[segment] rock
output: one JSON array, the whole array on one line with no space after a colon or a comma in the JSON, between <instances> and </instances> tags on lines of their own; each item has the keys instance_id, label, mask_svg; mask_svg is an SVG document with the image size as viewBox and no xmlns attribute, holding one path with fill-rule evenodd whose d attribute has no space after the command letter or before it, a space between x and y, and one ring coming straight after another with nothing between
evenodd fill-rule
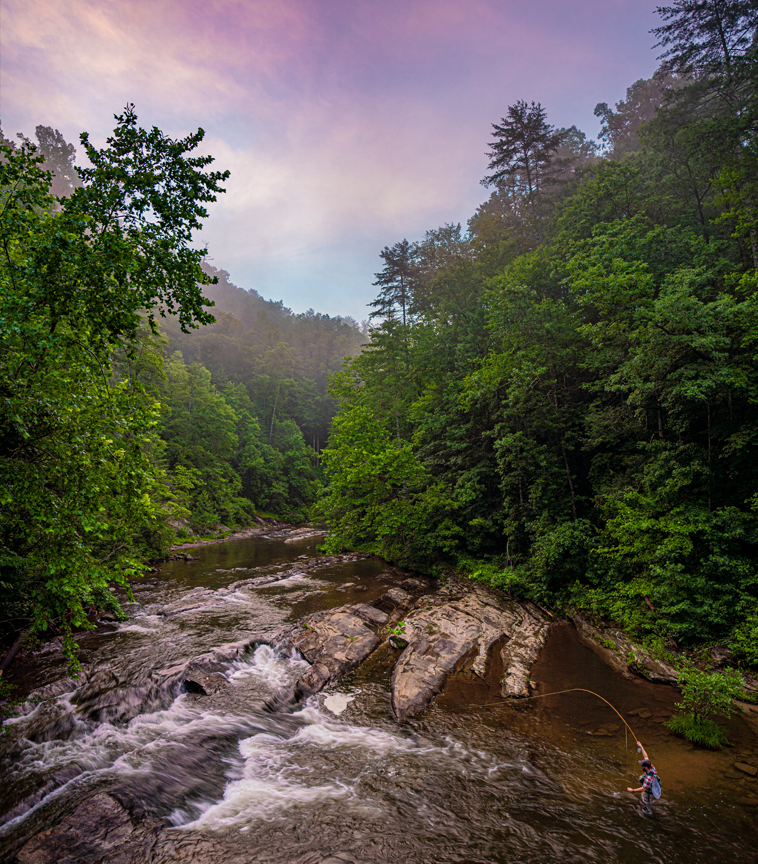
<instances>
[{"instance_id":1,"label":"rock","mask_svg":"<svg viewBox=\"0 0 758 864\"><path fill-rule=\"evenodd\" d=\"M298 542L316 537L321 537L326 536L327 532L321 529L305 528L300 528L287 532L284 542L288 544Z\"/></svg>"},{"instance_id":2,"label":"rock","mask_svg":"<svg viewBox=\"0 0 758 864\"><path fill-rule=\"evenodd\" d=\"M420 591L427 587L424 583L417 579L413 578L409 578L400 583L400 587L408 591Z\"/></svg>"},{"instance_id":3,"label":"rock","mask_svg":"<svg viewBox=\"0 0 758 864\"><path fill-rule=\"evenodd\" d=\"M376 607L388 613L392 613L394 610L399 609L403 611L410 608L414 601L413 597L401 588L392 588L375 602Z\"/></svg>"},{"instance_id":4,"label":"rock","mask_svg":"<svg viewBox=\"0 0 758 864\"><path fill-rule=\"evenodd\" d=\"M529 677L533 666L549 635L551 624L534 606L521 605L522 619L501 651L504 673L501 688L502 695L506 697L529 697Z\"/></svg>"},{"instance_id":5,"label":"rock","mask_svg":"<svg viewBox=\"0 0 758 864\"><path fill-rule=\"evenodd\" d=\"M135 828L127 811L110 795L101 793L85 801L58 824L40 833L24 845L17 855L17 864L92 864L112 858L116 851L134 838Z\"/></svg>"},{"instance_id":6,"label":"rock","mask_svg":"<svg viewBox=\"0 0 758 864\"><path fill-rule=\"evenodd\" d=\"M314 613L306 618L290 638L292 643L312 665L299 680L299 687L306 693L317 692L330 681L345 674L355 668L377 648L381 641L375 631L386 623L389 616L365 603Z\"/></svg>"},{"instance_id":7,"label":"rock","mask_svg":"<svg viewBox=\"0 0 758 864\"><path fill-rule=\"evenodd\" d=\"M341 591L347 591L347 590L355 587L356 583L352 582L348 582L350 583L345 583L339 586L338 586L336 590Z\"/></svg>"},{"instance_id":8,"label":"rock","mask_svg":"<svg viewBox=\"0 0 758 864\"><path fill-rule=\"evenodd\" d=\"M391 647L396 650L403 650L409 645L408 640L401 636L395 634L391 634L388 641Z\"/></svg>"},{"instance_id":9,"label":"rock","mask_svg":"<svg viewBox=\"0 0 758 864\"><path fill-rule=\"evenodd\" d=\"M758 768L743 762L734 762L734 768L752 777L756 777L758 774Z\"/></svg>"},{"instance_id":10,"label":"rock","mask_svg":"<svg viewBox=\"0 0 758 864\"><path fill-rule=\"evenodd\" d=\"M625 677L633 678L640 674L652 681L667 683L675 683L678 679L679 673L673 666L654 656L633 641L621 630L610 627L599 629L578 614L574 614L573 619L581 642L589 647L609 665Z\"/></svg>"},{"instance_id":11,"label":"rock","mask_svg":"<svg viewBox=\"0 0 758 864\"><path fill-rule=\"evenodd\" d=\"M532 652L528 634L542 646L549 624L533 617L531 612L514 602L502 601L492 592L480 585L448 585L432 597L423 597L406 616L403 636L408 642L393 671L391 682L392 707L396 717L401 720L424 711L436 695L441 692L449 675L461 668L467 659L473 657L472 670L482 678L486 672L488 656L494 644L505 637L514 642L512 653L503 650L506 659L506 678L524 685L515 692L510 686L504 686L504 695L527 695L524 671L537 656L538 648Z\"/></svg>"},{"instance_id":12,"label":"rock","mask_svg":"<svg viewBox=\"0 0 758 864\"><path fill-rule=\"evenodd\" d=\"M359 592L364 592L368 590L368 587L364 585L355 585L355 586L352 591Z\"/></svg>"},{"instance_id":13,"label":"rock","mask_svg":"<svg viewBox=\"0 0 758 864\"><path fill-rule=\"evenodd\" d=\"M388 614L378 609L373 605L364 603L355 605L351 607L345 607L352 609L353 613L359 617L367 624L375 630L385 625L388 620Z\"/></svg>"}]
</instances>

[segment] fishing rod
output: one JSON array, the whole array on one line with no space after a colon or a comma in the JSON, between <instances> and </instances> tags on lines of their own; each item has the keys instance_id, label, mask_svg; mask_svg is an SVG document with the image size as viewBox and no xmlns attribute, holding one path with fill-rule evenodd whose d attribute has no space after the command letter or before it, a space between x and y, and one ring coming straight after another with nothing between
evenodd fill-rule
<instances>
[{"instance_id":1,"label":"fishing rod","mask_svg":"<svg viewBox=\"0 0 758 864\"><path fill-rule=\"evenodd\" d=\"M519 703L536 699L573 692L585 692L595 696L607 704L618 716L632 735L635 742L639 741L631 727L617 709L606 699L599 694L585 688L570 688L568 689L544 694L540 694L528 697L524 697L518 700ZM503 701L492 703L488 703L481 707L490 707L496 705L515 704L507 702L509 700L501 700ZM625 746L627 745L626 730L625 731Z\"/></svg>"}]
</instances>

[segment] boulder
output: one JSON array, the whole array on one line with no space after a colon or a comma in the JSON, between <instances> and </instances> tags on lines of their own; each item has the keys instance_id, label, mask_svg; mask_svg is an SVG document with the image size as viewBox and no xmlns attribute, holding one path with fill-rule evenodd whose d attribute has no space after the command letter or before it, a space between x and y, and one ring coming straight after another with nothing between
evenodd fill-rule
<instances>
[{"instance_id":1,"label":"boulder","mask_svg":"<svg viewBox=\"0 0 758 864\"><path fill-rule=\"evenodd\" d=\"M306 693L314 693L324 687L330 680L340 677L355 668L377 648L382 641L375 632L388 621L387 614L366 603L313 613L297 626L290 638L292 643L312 665L299 680L299 688Z\"/></svg>"},{"instance_id":2,"label":"boulder","mask_svg":"<svg viewBox=\"0 0 758 864\"><path fill-rule=\"evenodd\" d=\"M390 614L396 610L404 611L410 608L414 602L414 598L408 593L401 588L392 588L379 598L374 605L386 613Z\"/></svg>"},{"instance_id":3,"label":"boulder","mask_svg":"<svg viewBox=\"0 0 758 864\"><path fill-rule=\"evenodd\" d=\"M444 587L435 595L421 598L405 617L404 637L409 643L398 659L391 680L392 707L396 717L401 720L419 713L427 708L435 696L441 692L449 675L461 669L470 658L472 671L481 677L485 676L491 648L500 640L507 640L502 656L506 662L503 690L504 695L525 695L526 679L545 639L550 625L538 614L513 601L504 601L482 586L458 584ZM510 651L506 650L511 640L515 640Z\"/></svg>"},{"instance_id":4,"label":"boulder","mask_svg":"<svg viewBox=\"0 0 758 864\"><path fill-rule=\"evenodd\" d=\"M149 820L135 827L128 812L121 804L108 794L100 793L88 799L75 808L73 812L53 827L43 830L21 848L15 860L20 864L94 864L119 856L119 860L131 862L146 860L149 846L148 837L157 829L157 820Z\"/></svg>"},{"instance_id":5,"label":"boulder","mask_svg":"<svg viewBox=\"0 0 758 864\"><path fill-rule=\"evenodd\" d=\"M523 698L529 696L529 682L531 670L547 640L552 623L544 617L537 608L529 604L512 604L520 610L521 617L501 651L504 672L501 684L501 692L504 697L518 697Z\"/></svg>"}]
</instances>

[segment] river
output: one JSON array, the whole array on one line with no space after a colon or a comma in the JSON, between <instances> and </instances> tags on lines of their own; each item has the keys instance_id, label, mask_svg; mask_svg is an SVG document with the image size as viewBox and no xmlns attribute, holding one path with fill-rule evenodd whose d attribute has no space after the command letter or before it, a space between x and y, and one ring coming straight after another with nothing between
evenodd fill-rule
<instances>
[{"instance_id":1,"label":"river","mask_svg":"<svg viewBox=\"0 0 758 864\"><path fill-rule=\"evenodd\" d=\"M277 654L266 642L278 628L312 611L377 598L389 587L384 562L350 556L319 565L315 543L255 538L193 549L198 561L166 563L137 587L128 623L111 623L81 638L84 683L54 684L66 675L55 644L45 648L10 675L22 694L43 684L44 701L8 723L1 741L0 838L7 860L28 864L88 864L106 860L112 864L250 864L378 864L382 862L489 864L575 862L684 864L757 861L758 780L733 768L736 761L758 765L756 719L736 718L728 724L733 747L714 753L692 748L666 731L661 722L673 712L676 694L670 687L620 678L579 642L571 624L557 625L531 677L538 694L579 686L600 692L626 716L659 770L665 790L651 821L641 817L625 787L637 785L639 755L612 711L591 695L576 693L505 705L498 695L499 671L494 665L486 681L467 671L456 675L428 713L399 725L390 715L389 678L396 653L383 646L354 673L299 704L278 704L277 697L301 672L306 662L294 654ZM218 696L167 684L172 669L219 646L244 641L251 647L221 665L224 688Z\"/></svg>"}]
</instances>

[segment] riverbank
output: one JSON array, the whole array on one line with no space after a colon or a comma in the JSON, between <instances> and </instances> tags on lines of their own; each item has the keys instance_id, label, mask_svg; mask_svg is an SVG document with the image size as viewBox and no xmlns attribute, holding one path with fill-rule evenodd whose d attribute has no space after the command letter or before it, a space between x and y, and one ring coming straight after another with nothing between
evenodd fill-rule
<instances>
[{"instance_id":1,"label":"riverbank","mask_svg":"<svg viewBox=\"0 0 758 864\"><path fill-rule=\"evenodd\" d=\"M223 533L223 536L194 540L172 545L169 557L180 550L239 540L244 540L259 537L267 538L288 537L293 541L315 537L325 537L327 532L323 529L299 526L294 526L289 523L268 517L261 517L262 525L249 526L229 533Z\"/></svg>"}]
</instances>

